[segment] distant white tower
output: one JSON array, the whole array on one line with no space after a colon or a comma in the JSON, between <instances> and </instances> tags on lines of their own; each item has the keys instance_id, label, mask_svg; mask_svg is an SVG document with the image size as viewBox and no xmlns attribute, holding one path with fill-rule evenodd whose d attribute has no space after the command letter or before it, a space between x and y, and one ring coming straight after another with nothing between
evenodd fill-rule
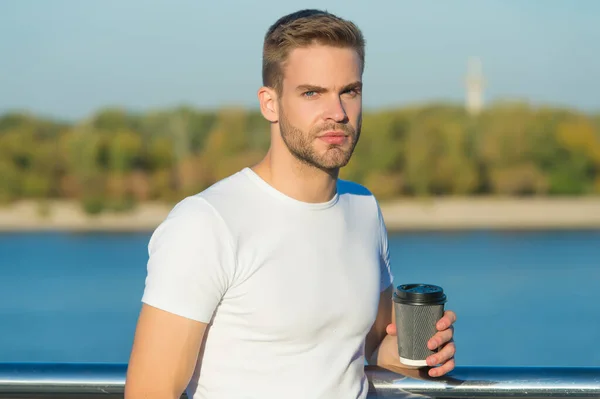
<instances>
[{"instance_id":1,"label":"distant white tower","mask_svg":"<svg viewBox=\"0 0 600 399\"><path fill-rule=\"evenodd\" d=\"M484 82L483 77L481 60L477 57L471 57L468 62L468 66L466 82L466 105L467 111L471 114L478 114L483 107L483 88Z\"/></svg>"}]
</instances>

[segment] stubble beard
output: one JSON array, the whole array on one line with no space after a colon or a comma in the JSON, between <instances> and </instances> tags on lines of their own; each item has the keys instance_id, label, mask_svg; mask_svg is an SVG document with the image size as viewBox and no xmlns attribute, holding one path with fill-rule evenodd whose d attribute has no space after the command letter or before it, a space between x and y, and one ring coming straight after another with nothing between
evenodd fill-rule
<instances>
[{"instance_id":1,"label":"stubble beard","mask_svg":"<svg viewBox=\"0 0 600 399\"><path fill-rule=\"evenodd\" d=\"M284 143L292 155L304 164L330 173L334 172L347 165L350 160L360 136L361 126L360 120L356 130L347 124L328 124L312 129L308 132L305 132L291 124L282 110L279 117L280 133ZM350 140L350 146L333 144L328 144L325 152L319 155L313 146L314 141L320 133L332 130L343 131L348 134L348 140Z\"/></svg>"}]
</instances>

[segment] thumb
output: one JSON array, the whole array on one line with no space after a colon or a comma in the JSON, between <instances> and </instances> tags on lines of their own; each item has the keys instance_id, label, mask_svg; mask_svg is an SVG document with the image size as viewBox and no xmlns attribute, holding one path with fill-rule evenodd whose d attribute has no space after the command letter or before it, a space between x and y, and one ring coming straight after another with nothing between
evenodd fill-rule
<instances>
[{"instance_id":1,"label":"thumb","mask_svg":"<svg viewBox=\"0 0 600 399\"><path fill-rule=\"evenodd\" d=\"M386 328L386 332L388 335L392 335L394 336L397 334L397 330L395 324L391 323L392 324L388 324Z\"/></svg>"}]
</instances>

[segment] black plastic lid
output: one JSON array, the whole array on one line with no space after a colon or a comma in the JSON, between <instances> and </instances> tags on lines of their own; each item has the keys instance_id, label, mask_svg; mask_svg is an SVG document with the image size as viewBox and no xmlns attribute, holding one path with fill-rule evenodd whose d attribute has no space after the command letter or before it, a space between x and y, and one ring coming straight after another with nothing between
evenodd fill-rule
<instances>
[{"instance_id":1,"label":"black plastic lid","mask_svg":"<svg viewBox=\"0 0 600 399\"><path fill-rule=\"evenodd\" d=\"M392 298L395 302L410 305L435 305L444 304L446 301L446 296L444 293L442 288L438 286L429 284L405 284L397 287Z\"/></svg>"}]
</instances>

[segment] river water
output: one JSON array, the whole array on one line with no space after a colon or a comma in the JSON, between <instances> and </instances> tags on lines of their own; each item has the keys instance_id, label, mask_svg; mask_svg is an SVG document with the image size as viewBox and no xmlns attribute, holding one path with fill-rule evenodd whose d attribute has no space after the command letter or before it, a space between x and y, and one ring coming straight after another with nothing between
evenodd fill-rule
<instances>
[{"instance_id":1,"label":"river water","mask_svg":"<svg viewBox=\"0 0 600 399\"><path fill-rule=\"evenodd\" d=\"M443 285L449 298L447 306L458 314L455 331L457 365L541 366L600 366L600 352L596 349L600 334L600 302L596 296L600 289L600 231L489 232L440 232L391 234L390 247L396 283L423 282ZM127 362L143 288L149 233L0 233L0 361L99 362Z\"/></svg>"}]
</instances>

